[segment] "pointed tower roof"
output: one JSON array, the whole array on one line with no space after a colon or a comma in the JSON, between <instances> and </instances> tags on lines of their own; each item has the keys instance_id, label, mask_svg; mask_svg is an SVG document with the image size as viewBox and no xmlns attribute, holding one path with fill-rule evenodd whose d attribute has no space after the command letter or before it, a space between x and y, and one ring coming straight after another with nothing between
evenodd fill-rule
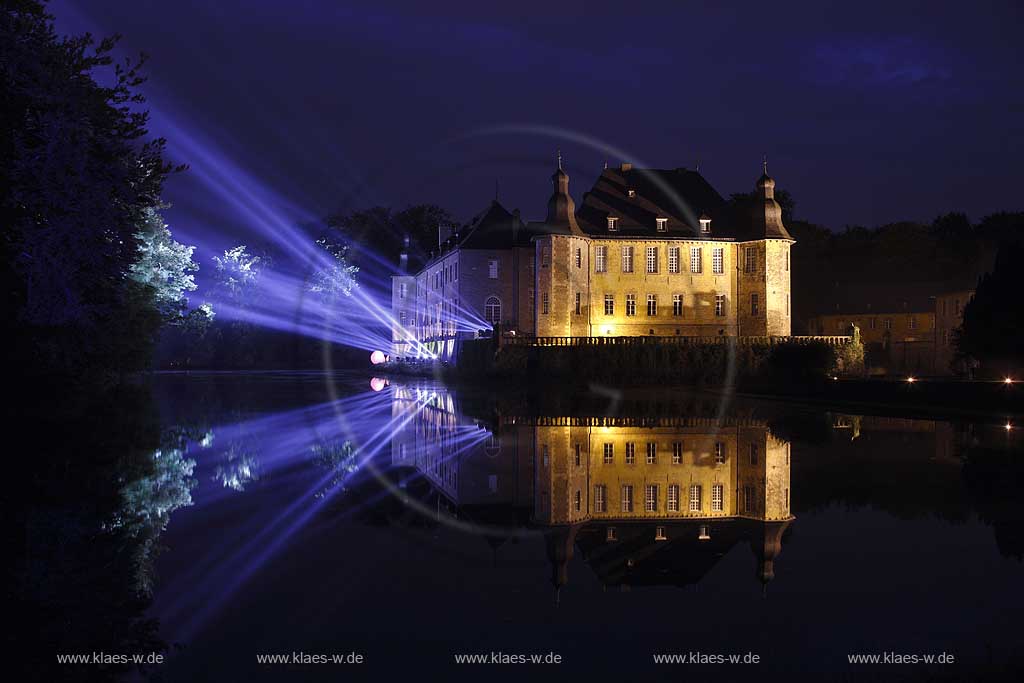
<instances>
[{"instance_id":1,"label":"pointed tower roof","mask_svg":"<svg viewBox=\"0 0 1024 683\"><path fill-rule=\"evenodd\" d=\"M767 162L764 158L763 165L763 172L756 183L757 197L752 212L753 224L755 235L770 239L794 240L784 225L782 219L782 209L774 197L775 181L767 173Z\"/></svg>"},{"instance_id":2,"label":"pointed tower roof","mask_svg":"<svg viewBox=\"0 0 1024 683\"><path fill-rule=\"evenodd\" d=\"M546 222L548 228L547 232L567 233L582 236L583 232L579 227L576 220L575 204L569 192L569 177L562 168L562 158L559 151L558 156L557 167L551 178L553 186L553 195L548 199Z\"/></svg>"}]
</instances>

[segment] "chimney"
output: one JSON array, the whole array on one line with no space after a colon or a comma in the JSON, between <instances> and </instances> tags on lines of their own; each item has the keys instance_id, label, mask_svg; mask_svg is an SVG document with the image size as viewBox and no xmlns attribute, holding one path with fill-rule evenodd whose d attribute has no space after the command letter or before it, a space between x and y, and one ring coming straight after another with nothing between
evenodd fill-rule
<instances>
[{"instance_id":1,"label":"chimney","mask_svg":"<svg viewBox=\"0 0 1024 683\"><path fill-rule=\"evenodd\" d=\"M448 240L452 233L453 226L449 224L438 223L438 246L440 247Z\"/></svg>"},{"instance_id":2,"label":"chimney","mask_svg":"<svg viewBox=\"0 0 1024 683\"><path fill-rule=\"evenodd\" d=\"M408 234L404 236L403 243L403 248L399 257L399 271L404 274L408 272L410 238Z\"/></svg>"}]
</instances>

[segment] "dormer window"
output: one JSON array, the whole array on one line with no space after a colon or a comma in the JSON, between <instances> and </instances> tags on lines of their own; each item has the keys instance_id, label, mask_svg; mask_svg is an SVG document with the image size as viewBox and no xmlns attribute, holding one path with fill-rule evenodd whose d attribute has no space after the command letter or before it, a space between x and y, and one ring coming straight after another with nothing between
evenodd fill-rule
<instances>
[{"instance_id":1,"label":"dormer window","mask_svg":"<svg viewBox=\"0 0 1024 683\"><path fill-rule=\"evenodd\" d=\"M656 218L656 227L658 232L667 232L667 226L668 218Z\"/></svg>"},{"instance_id":2,"label":"dormer window","mask_svg":"<svg viewBox=\"0 0 1024 683\"><path fill-rule=\"evenodd\" d=\"M609 232L613 232L618 231L618 217L607 217L607 228Z\"/></svg>"},{"instance_id":3,"label":"dormer window","mask_svg":"<svg viewBox=\"0 0 1024 683\"><path fill-rule=\"evenodd\" d=\"M703 234L709 234L711 231L711 220L708 216L703 216L699 219L701 232Z\"/></svg>"},{"instance_id":4,"label":"dormer window","mask_svg":"<svg viewBox=\"0 0 1024 683\"><path fill-rule=\"evenodd\" d=\"M629 198L635 198L636 196L636 191L633 189L628 189L627 192Z\"/></svg>"}]
</instances>

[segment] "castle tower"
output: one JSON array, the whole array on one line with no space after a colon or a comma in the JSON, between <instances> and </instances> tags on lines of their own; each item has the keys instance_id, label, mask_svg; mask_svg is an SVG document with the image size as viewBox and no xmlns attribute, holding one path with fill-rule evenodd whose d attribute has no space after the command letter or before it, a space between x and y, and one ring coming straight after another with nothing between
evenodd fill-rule
<instances>
[{"instance_id":1,"label":"castle tower","mask_svg":"<svg viewBox=\"0 0 1024 683\"><path fill-rule=\"evenodd\" d=\"M587 277L589 265L589 241L577 222L575 204L569 192L569 177L562 168L560 153L557 168L552 176L553 192L548 201L544 235L535 239L536 255L535 315L537 336L589 336L588 312L582 309L582 302L590 300ZM576 298L578 294L581 302L581 311L576 313Z\"/></svg>"},{"instance_id":2,"label":"castle tower","mask_svg":"<svg viewBox=\"0 0 1024 683\"><path fill-rule=\"evenodd\" d=\"M790 248L795 241L783 224L781 207L775 197L775 180L767 174L767 164L765 160L763 174L757 179L755 197L751 208L752 230L749 240L740 243L738 256L739 272L738 304L739 310L739 334L747 336L787 336L791 334L792 305L790 279Z\"/></svg>"}]
</instances>

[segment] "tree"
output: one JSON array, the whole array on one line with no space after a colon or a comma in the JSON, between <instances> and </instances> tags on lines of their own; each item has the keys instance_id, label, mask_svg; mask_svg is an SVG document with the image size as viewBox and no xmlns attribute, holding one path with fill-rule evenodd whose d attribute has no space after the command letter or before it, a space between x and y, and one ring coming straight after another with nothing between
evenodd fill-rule
<instances>
[{"instance_id":1,"label":"tree","mask_svg":"<svg viewBox=\"0 0 1024 683\"><path fill-rule=\"evenodd\" d=\"M97 45L90 35L59 38L41 2L23 0L0 7L0 217L4 230L0 285L4 298L5 338L17 342L10 351L23 374L62 373L79 379L92 374L118 373L143 368L148 362L151 342L159 323L150 292L133 279L125 277L139 253L139 230L150 208L159 205L164 178L174 169L163 160L164 140L146 140L148 113L141 108L142 59L112 65L111 53L117 38L103 39ZM110 70L110 85L98 84L98 72Z\"/></svg>"},{"instance_id":2,"label":"tree","mask_svg":"<svg viewBox=\"0 0 1024 683\"><path fill-rule=\"evenodd\" d=\"M1024 272L1018 267L1024 254L1024 248L1019 244L1006 244L999 250L994 269L981 278L974 296L968 303L964 310L963 322L956 336L958 358L978 360L983 375L998 377L1007 374L1019 374L1024 364L1024 344L1019 331L1024 328L1024 311L1018 302L1018 294L1024 287Z\"/></svg>"},{"instance_id":3,"label":"tree","mask_svg":"<svg viewBox=\"0 0 1024 683\"><path fill-rule=\"evenodd\" d=\"M171 232L156 209L151 208L146 210L142 227L137 234L139 245L139 256L137 261L131 265L129 272L132 279L152 289L155 305L165 322L178 325L185 321L188 302L187 293L197 289L193 273L200 268L192 259L195 247L183 245L173 239Z\"/></svg>"},{"instance_id":4,"label":"tree","mask_svg":"<svg viewBox=\"0 0 1024 683\"><path fill-rule=\"evenodd\" d=\"M355 278L359 268L348 263L346 257L348 248L324 238L316 242L330 257L330 264L317 269L311 276L307 286L308 291L318 295L326 304L333 304L341 297L349 297L352 289L356 285Z\"/></svg>"},{"instance_id":5,"label":"tree","mask_svg":"<svg viewBox=\"0 0 1024 683\"><path fill-rule=\"evenodd\" d=\"M216 287L221 295L228 301L236 305L242 306L246 305L254 293L259 281L263 268L270 262L267 257L255 255L248 253L246 245L239 245L231 249L225 250L223 257L214 255Z\"/></svg>"},{"instance_id":6,"label":"tree","mask_svg":"<svg viewBox=\"0 0 1024 683\"><path fill-rule=\"evenodd\" d=\"M397 212L385 207L377 206L369 209L344 213L336 213L326 217L326 224L348 250L347 254L349 262L364 269L381 270L381 262L397 264L406 236L410 237L410 243L414 254L423 260L430 251L437 249L438 225L452 223L452 217L447 211L435 205L425 204L412 206Z\"/></svg>"}]
</instances>

